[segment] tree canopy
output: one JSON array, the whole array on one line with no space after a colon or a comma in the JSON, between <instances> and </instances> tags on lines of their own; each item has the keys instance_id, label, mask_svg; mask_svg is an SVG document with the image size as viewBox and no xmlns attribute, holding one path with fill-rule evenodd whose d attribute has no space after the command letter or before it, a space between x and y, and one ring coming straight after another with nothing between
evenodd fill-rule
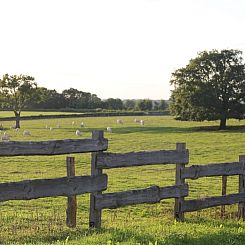
<instances>
[{"instance_id":1,"label":"tree canopy","mask_svg":"<svg viewBox=\"0 0 245 245\"><path fill-rule=\"evenodd\" d=\"M241 50L219 50L206 51L199 53L197 57L193 59L184 67L176 70L173 74L170 82L175 88L172 90L170 111L177 119L184 120L192 120L196 121L211 120L220 120L220 129L226 129L226 120L229 118L233 118L240 119L244 118L245 108L245 66L243 62Z\"/></svg>"},{"instance_id":2,"label":"tree canopy","mask_svg":"<svg viewBox=\"0 0 245 245\"><path fill-rule=\"evenodd\" d=\"M35 82L33 77L26 75L11 75L5 74L0 81L0 91L2 103L2 105L10 109L14 112L16 119L16 128L20 128L20 116L21 112L27 105L30 100L33 100L38 98L34 96L35 90L37 86Z\"/></svg>"}]
</instances>

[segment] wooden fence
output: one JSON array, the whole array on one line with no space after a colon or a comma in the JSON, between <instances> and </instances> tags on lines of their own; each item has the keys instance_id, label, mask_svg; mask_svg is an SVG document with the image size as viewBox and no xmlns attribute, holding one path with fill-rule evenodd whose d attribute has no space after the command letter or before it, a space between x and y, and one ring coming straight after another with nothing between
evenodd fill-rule
<instances>
[{"instance_id":1,"label":"wooden fence","mask_svg":"<svg viewBox=\"0 0 245 245\"><path fill-rule=\"evenodd\" d=\"M147 203L155 203L159 202L163 199L172 198L176 198L178 200L188 195L188 186L185 184L177 183L177 185L165 187L152 186L152 187L144 189L102 194L102 191L98 191L91 194L90 205L90 212L89 223L90 227L95 227L97 228L101 226L101 215L102 209L109 208L117 208L129 205ZM92 154L91 176L102 176L102 170L107 169L129 167L158 164L181 164L181 166L188 163L189 159L189 155L184 143L177 143L176 150L166 150L147 152L133 152L121 154L122 153L107 153L101 152Z\"/></svg>"},{"instance_id":2,"label":"wooden fence","mask_svg":"<svg viewBox=\"0 0 245 245\"><path fill-rule=\"evenodd\" d=\"M206 198L187 200L182 199L182 203L178 211L180 215L175 217L179 220L184 220L184 212L190 212L212 207L218 206L222 206L221 213L222 217L224 214L224 205L239 204L238 213L240 217L244 220L245 216L245 161L245 155L241 155L238 162L212 164L200 165L193 165L189 167L183 166L179 176L177 174L176 179L178 179L178 177L183 184L186 179L197 179L203 177L222 176L222 196L206 197ZM226 195L227 176L231 176L234 175L239 175L239 182L238 193Z\"/></svg>"},{"instance_id":3,"label":"wooden fence","mask_svg":"<svg viewBox=\"0 0 245 245\"><path fill-rule=\"evenodd\" d=\"M67 219L67 225L71 227L75 227L75 222L76 204L75 195L79 195L84 193L88 193L105 190L107 187L107 175L89 176L75 176L74 158L68 156L67 161L67 177L51 179L43 179L27 180L16 182L0 183L0 201L17 200L27 200L45 197L68 196ZM24 141L20 142L11 141L7 142L0 142L0 156L20 156L43 155L54 155L76 153L82 153L106 150L108 147L108 141L102 137L104 132L98 131L93 131L91 139L85 139L75 140L71 139L67 140L57 140L37 142Z\"/></svg>"},{"instance_id":4,"label":"wooden fence","mask_svg":"<svg viewBox=\"0 0 245 245\"><path fill-rule=\"evenodd\" d=\"M146 152L112 153L106 152L108 145L108 141L104 137L103 131L92 131L92 139L70 140L59 140L36 142L17 142L13 141L7 142L0 142L0 156L19 156L42 155L56 155L63 154L92 152L91 159L91 176L75 176L75 162L74 157L67 157L67 176L62 178L26 180L17 182L0 183L0 201L17 200L29 200L44 197L67 196L67 218L66 222L69 227L76 227L76 208L77 210L76 196L85 193L90 193L90 203L89 226L97 228L101 227L102 209L112 209L130 205L145 203L156 203L168 198L175 198L174 217L180 221L184 221L184 213L221 205L222 206L221 213L224 214L224 205L239 203L239 214L244 220L245 214L245 155L240 156L239 162L202 165L195 165L187 167L189 160L189 153L186 147L185 143L176 143L176 150L165 150ZM103 193L107 188L107 175L103 173L103 169L144 166L144 165L169 164L176 165L175 185L162 187L154 186L148 188L111 193ZM189 193L189 188L185 180L222 175L222 196L216 197L210 197L199 199L185 200ZM228 175L239 175L239 193L226 195L226 183Z\"/></svg>"}]
</instances>

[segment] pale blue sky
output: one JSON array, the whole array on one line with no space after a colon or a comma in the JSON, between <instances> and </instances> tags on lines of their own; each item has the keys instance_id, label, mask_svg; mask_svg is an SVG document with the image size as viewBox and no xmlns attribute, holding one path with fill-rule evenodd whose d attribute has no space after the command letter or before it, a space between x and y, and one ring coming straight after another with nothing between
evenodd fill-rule
<instances>
[{"instance_id":1,"label":"pale blue sky","mask_svg":"<svg viewBox=\"0 0 245 245\"><path fill-rule=\"evenodd\" d=\"M1 33L0 44L0 77L5 73L14 74L28 74L34 76L39 85L60 91L67 88L73 87L83 91L95 93L102 98L115 97L124 98L136 98L167 99L170 94L169 80L173 71L185 65L201 51L205 50L231 48L245 51L245 0L116 0L16 0L0 0L0 29Z\"/></svg>"}]
</instances>

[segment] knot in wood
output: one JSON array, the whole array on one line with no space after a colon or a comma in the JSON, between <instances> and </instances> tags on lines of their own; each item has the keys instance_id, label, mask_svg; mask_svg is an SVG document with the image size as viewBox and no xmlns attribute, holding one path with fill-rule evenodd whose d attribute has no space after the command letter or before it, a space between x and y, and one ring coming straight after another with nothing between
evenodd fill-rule
<instances>
[{"instance_id":1,"label":"knot in wood","mask_svg":"<svg viewBox=\"0 0 245 245\"><path fill-rule=\"evenodd\" d=\"M198 165L194 165L192 166L194 170L194 175L191 179L195 180L198 179L200 170L200 166Z\"/></svg>"}]
</instances>

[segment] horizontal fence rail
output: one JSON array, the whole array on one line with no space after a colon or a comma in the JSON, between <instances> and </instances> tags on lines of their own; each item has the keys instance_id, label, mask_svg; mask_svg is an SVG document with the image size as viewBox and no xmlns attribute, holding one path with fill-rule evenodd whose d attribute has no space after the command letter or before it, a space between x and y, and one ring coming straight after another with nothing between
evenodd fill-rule
<instances>
[{"instance_id":1,"label":"horizontal fence rail","mask_svg":"<svg viewBox=\"0 0 245 245\"><path fill-rule=\"evenodd\" d=\"M180 197L184 196L188 196L188 185L177 185L175 186L162 187L154 186L144 189L132 190L128 191L112 193L108 193L104 194L96 195L95 204L95 208L98 209L103 209L108 208L112 209L130 205L148 203L157 203L161 201L163 199Z\"/></svg>"},{"instance_id":2,"label":"horizontal fence rail","mask_svg":"<svg viewBox=\"0 0 245 245\"><path fill-rule=\"evenodd\" d=\"M159 150L161 151L141 152L118 153L98 153L97 156L96 167L100 169L107 169L114 168L129 167L146 165L165 164L173 164L184 163L182 164L188 163L189 155L187 150L179 152L175 150Z\"/></svg>"},{"instance_id":3,"label":"horizontal fence rail","mask_svg":"<svg viewBox=\"0 0 245 245\"><path fill-rule=\"evenodd\" d=\"M235 204L241 202L245 202L245 193L238 193L236 194L231 194L223 196L211 197L204 198L192 200L186 200L183 204L183 211L186 212L190 212L199 210L212 207L224 205L230 205Z\"/></svg>"},{"instance_id":4,"label":"horizontal fence rail","mask_svg":"<svg viewBox=\"0 0 245 245\"><path fill-rule=\"evenodd\" d=\"M42 141L38 142L34 141L18 141L0 142L0 156L20 156L43 155L55 155L75 153L82 153L99 151L106 150L108 146L108 140L103 138L99 140L95 139L74 139L60 140Z\"/></svg>"},{"instance_id":5,"label":"horizontal fence rail","mask_svg":"<svg viewBox=\"0 0 245 245\"><path fill-rule=\"evenodd\" d=\"M224 175L222 176L227 176L245 174L245 165L241 162L232 162L230 163L220 163L216 164L198 165L193 165L189 167L184 168L181 173L181 177L187 179L196 179L202 177L219 176Z\"/></svg>"},{"instance_id":6,"label":"horizontal fence rail","mask_svg":"<svg viewBox=\"0 0 245 245\"><path fill-rule=\"evenodd\" d=\"M89 193L95 191L99 191L107 189L107 175L104 174L99 176L87 176L65 177L53 179L45 179L27 180L16 182L0 183L0 201L15 200L27 200L40 198L45 197L66 196L77 195L85 193Z\"/></svg>"}]
</instances>

